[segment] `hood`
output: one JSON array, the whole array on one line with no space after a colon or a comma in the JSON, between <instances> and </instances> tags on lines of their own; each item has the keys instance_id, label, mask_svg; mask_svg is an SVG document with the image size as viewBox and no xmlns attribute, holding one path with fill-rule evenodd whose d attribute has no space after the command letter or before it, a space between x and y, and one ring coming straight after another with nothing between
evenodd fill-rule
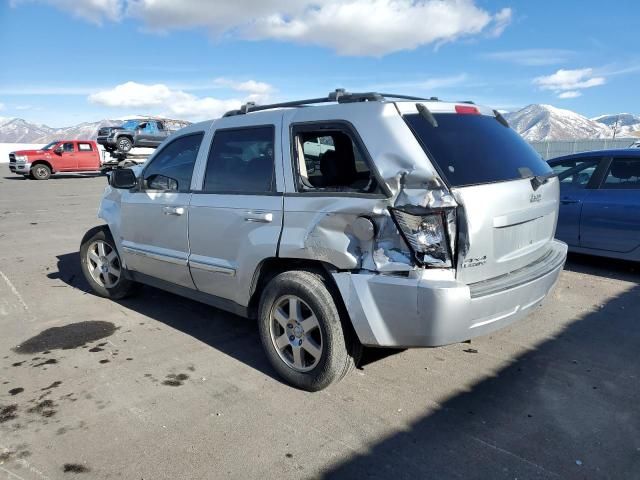
<instances>
[{"instance_id":1,"label":"hood","mask_svg":"<svg viewBox=\"0 0 640 480\"><path fill-rule=\"evenodd\" d=\"M37 155L46 154L50 153L50 151L38 150L17 150L19 151L10 152L15 155L30 156Z\"/></svg>"}]
</instances>

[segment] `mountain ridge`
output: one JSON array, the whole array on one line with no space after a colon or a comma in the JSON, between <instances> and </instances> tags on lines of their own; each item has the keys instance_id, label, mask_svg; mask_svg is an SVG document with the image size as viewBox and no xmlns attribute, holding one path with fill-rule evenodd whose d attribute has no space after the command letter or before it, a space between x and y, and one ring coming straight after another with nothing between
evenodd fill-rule
<instances>
[{"instance_id":1,"label":"mountain ridge","mask_svg":"<svg viewBox=\"0 0 640 480\"><path fill-rule=\"evenodd\" d=\"M613 134L613 126L616 125L616 137L629 138L640 138L640 115L628 113L605 114L589 118L572 111L545 104L531 104L517 111L505 113L504 116L513 128L528 141L587 139L598 139L611 138ZM20 118L0 118L0 143L46 143L60 139L96 139L99 128L119 124L119 120L104 119L94 122L83 122L74 126L56 128L42 124L32 123Z\"/></svg>"}]
</instances>

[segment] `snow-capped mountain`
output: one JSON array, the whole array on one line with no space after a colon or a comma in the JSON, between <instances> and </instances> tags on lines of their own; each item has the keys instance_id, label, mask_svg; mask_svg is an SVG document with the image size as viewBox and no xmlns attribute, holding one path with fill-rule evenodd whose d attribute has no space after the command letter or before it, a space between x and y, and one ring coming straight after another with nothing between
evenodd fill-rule
<instances>
[{"instance_id":1,"label":"snow-capped mountain","mask_svg":"<svg viewBox=\"0 0 640 480\"><path fill-rule=\"evenodd\" d=\"M528 141L555 140L586 138L603 138L611 136L611 131L606 125L589 119L575 112L543 104L533 104L515 112L504 115L510 125Z\"/></svg>"},{"instance_id":2,"label":"snow-capped mountain","mask_svg":"<svg viewBox=\"0 0 640 480\"><path fill-rule=\"evenodd\" d=\"M601 115L590 119L572 111L542 104L533 104L515 112L504 113L504 116L512 127L528 141L578 139L611 138L613 134L612 126L617 122L616 137L633 137L640 138L640 116L626 113ZM47 143L54 140L63 139L95 139L99 128L106 126L119 124L118 120L101 120L97 122L82 123L74 126L63 128L54 128L44 125L31 123L19 118L0 118L0 143ZM141 116L126 117L136 118Z\"/></svg>"},{"instance_id":3,"label":"snow-capped mountain","mask_svg":"<svg viewBox=\"0 0 640 480\"><path fill-rule=\"evenodd\" d=\"M609 126L612 132L615 127L616 132L616 136L640 136L640 115L636 115L628 113L621 113L619 114L607 114L592 118L592 120Z\"/></svg>"},{"instance_id":4,"label":"snow-capped mountain","mask_svg":"<svg viewBox=\"0 0 640 480\"><path fill-rule=\"evenodd\" d=\"M44 125L31 123L19 118L4 118L0 120L0 143L47 143L59 139L89 139L96 140L98 129L105 126L118 124L119 122L111 120L102 120L97 122L83 123L74 126L61 128L54 128Z\"/></svg>"}]
</instances>

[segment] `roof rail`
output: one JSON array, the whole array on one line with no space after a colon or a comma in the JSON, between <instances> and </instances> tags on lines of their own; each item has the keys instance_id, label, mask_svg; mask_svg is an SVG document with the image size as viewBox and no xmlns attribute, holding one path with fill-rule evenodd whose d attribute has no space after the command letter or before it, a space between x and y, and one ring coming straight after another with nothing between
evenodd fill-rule
<instances>
[{"instance_id":1,"label":"roof rail","mask_svg":"<svg viewBox=\"0 0 640 480\"><path fill-rule=\"evenodd\" d=\"M253 102L248 102L240 107L240 109L228 111L222 117L226 117L245 114L247 113L278 108L302 107L320 103L345 103L368 102L375 101L380 102L389 99L418 100L423 100L438 101L437 97L426 98L397 94L372 92L356 93L352 93L348 92L344 89L337 89L324 97L262 105L257 105Z\"/></svg>"}]
</instances>

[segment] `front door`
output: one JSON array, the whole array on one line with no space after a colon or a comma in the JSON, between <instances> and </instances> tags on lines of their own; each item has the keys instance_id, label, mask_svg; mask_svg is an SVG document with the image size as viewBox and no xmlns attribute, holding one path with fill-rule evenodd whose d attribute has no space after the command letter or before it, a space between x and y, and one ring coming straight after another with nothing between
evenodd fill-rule
<instances>
[{"instance_id":1,"label":"front door","mask_svg":"<svg viewBox=\"0 0 640 480\"><path fill-rule=\"evenodd\" d=\"M602 184L599 189L592 190L584 203L581 224L581 247L625 253L631 252L640 248L640 158L626 158L622 157L613 159Z\"/></svg>"},{"instance_id":2,"label":"front door","mask_svg":"<svg viewBox=\"0 0 640 480\"><path fill-rule=\"evenodd\" d=\"M177 137L154 155L142 172L138 188L124 194L121 201L122 239L123 254L128 269L146 275L185 287L194 288L187 264L189 251L188 232L188 223L191 181L193 171L204 133L198 132Z\"/></svg>"},{"instance_id":3,"label":"front door","mask_svg":"<svg viewBox=\"0 0 640 480\"><path fill-rule=\"evenodd\" d=\"M580 246L580 222L584 200L593 192L586 188L599 163L600 158L571 159L552 166L560 181L560 205L558 221L556 231L556 237L570 245Z\"/></svg>"},{"instance_id":4,"label":"front door","mask_svg":"<svg viewBox=\"0 0 640 480\"><path fill-rule=\"evenodd\" d=\"M275 113L267 118L272 122L259 126L242 126L254 119L237 117L227 120L226 124L237 125L232 128L219 129L215 132L209 153L201 191L193 193L189 214L190 268L193 279L198 290L230 300L240 305L247 306L254 273L260 262L266 258L275 257L282 224L283 197L276 190L276 165L281 169L281 153L274 134L280 131L281 113Z\"/></svg>"}]
</instances>

